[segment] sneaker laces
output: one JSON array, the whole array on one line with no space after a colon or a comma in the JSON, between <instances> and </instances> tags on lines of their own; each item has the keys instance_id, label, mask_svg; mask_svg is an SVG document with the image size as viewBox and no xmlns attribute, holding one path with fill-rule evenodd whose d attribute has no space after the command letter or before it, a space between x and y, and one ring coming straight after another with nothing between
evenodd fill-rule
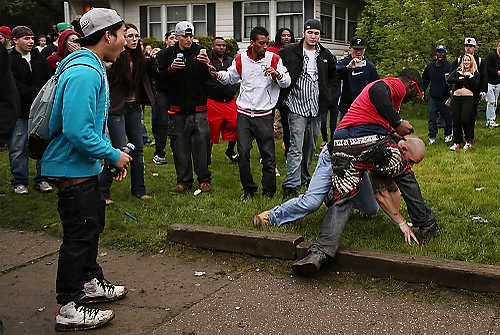
<instances>
[{"instance_id":1,"label":"sneaker laces","mask_svg":"<svg viewBox=\"0 0 500 335\"><path fill-rule=\"evenodd\" d=\"M87 314L90 318L91 319L95 319L97 315L100 311L99 309L90 307L84 305L78 304L75 303L75 309L79 312L83 313L83 319L85 323L86 318Z\"/></svg>"},{"instance_id":2,"label":"sneaker laces","mask_svg":"<svg viewBox=\"0 0 500 335\"><path fill-rule=\"evenodd\" d=\"M104 278L100 279L97 279L98 285L107 293L114 293L115 287L113 284Z\"/></svg>"}]
</instances>

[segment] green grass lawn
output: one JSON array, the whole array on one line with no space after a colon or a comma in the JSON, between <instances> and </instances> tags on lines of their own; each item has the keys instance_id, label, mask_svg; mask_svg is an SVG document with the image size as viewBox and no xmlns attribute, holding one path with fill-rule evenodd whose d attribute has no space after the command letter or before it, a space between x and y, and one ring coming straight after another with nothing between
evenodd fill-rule
<instances>
[{"instance_id":1,"label":"green grass lawn","mask_svg":"<svg viewBox=\"0 0 500 335\"><path fill-rule=\"evenodd\" d=\"M440 129L437 143L429 147L426 158L414 170L421 186L424 198L436 214L442 235L424 246L406 246L399 231L382 212L368 219L357 213L353 214L342 241L344 245L393 251L410 254L460 260L471 262L500 265L500 212L499 207L500 189L500 129L490 130L484 127L484 106L480 106L480 118L476 125L476 142L469 152L450 152ZM192 191L180 196L170 196L166 190L175 185L176 177L171 153L167 154L168 165L157 166L152 163L154 147L145 147L145 174L147 191L154 199L143 202L130 195L130 180L115 182L112 188L112 199L116 202L107 209L107 225L101 240L105 246L148 253L154 253L164 248L167 253L177 248L166 240L166 229L171 224L178 223L223 226L252 230L252 216L281 203L281 186L285 173L285 162L280 140L276 141L277 165L282 176L277 178L278 192L272 200L260 195L245 203L240 203L238 199L242 192L237 165L231 164L224 154L226 143L215 145L211 166L213 194L194 196ZM55 236L60 236L62 231L57 210L57 194L42 195L30 188L30 194L26 196L15 195L10 186L10 173L7 152L0 152L0 191L7 193L0 198L2 219L0 225L9 228L35 231L44 230ZM323 206L317 212L283 228L272 228L270 230L302 234L307 240L315 240L327 207ZM403 106L402 116L411 121L416 130L416 135L427 141L427 105ZM255 145L252 154L252 167L255 180L260 183L261 174ZM488 223L479 224L471 221L472 216L480 216L487 219ZM138 218L135 222L124 214L125 210ZM408 218L403 202L401 211Z\"/></svg>"}]
</instances>

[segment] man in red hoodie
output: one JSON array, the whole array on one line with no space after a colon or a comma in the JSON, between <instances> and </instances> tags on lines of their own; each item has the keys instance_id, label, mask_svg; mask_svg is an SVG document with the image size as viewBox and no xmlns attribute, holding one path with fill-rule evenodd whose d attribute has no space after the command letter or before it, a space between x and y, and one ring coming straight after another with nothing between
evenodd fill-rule
<instances>
[{"instance_id":1,"label":"man in red hoodie","mask_svg":"<svg viewBox=\"0 0 500 335\"><path fill-rule=\"evenodd\" d=\"M58 39L58 49L56 53L48 57L47 57L46 61L54 72L61 61L64 58L71 53L80 49L80 45L73 41L81 37L79 33L72 29L68 29L63 31L60 35Z\"/></svg>"}]
</instances>

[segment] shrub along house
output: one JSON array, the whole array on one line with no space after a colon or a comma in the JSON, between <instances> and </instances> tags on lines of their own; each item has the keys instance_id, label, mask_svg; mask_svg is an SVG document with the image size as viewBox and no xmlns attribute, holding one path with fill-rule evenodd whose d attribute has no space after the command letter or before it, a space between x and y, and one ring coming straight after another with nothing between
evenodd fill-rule
<instances>
[{"instance_id":1,"label":"shrub along house","mask_svg":"<svg viewBox=\"0 0 500 335\"><path fill-rule=\"evenodd\" d=\"M337 55L347 48L349 39L353 36L362 11L363 1L323 0L270 0L266 1L192 0L187 1L171 0L105 0L95 1L69 0L72 17L83 13L92 7L107 7L115 9L125 20L138 26L143 37L154 37L160 40L166 32L173 29L178 21L187 20L193 22L196 35L217 36L236 39L239 43L240 48L248 45L250 32L254 26L265 26L270 33L270 38L273 39L277 30L282 27L288 27L292 29L296 37L300 39L303 23L306 19L313 18L319 19L323 24L322 43Z\"/></svg>"}]
</instances>

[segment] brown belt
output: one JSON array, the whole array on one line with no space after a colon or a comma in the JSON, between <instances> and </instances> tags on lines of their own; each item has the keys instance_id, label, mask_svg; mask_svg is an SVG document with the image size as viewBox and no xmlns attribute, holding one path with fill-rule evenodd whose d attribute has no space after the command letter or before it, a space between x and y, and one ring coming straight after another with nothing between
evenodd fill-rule
<instances>
[{"instance_id":1,"label":"brown belt","mask_svg":"<svg viewBox=\"0 0 500 335\"><path fill-rule=\"evenodd\" d=\"M53 180L54 183L60 191L61 191L70 186L82 183L94 177L84 177L82 178L65 178L57 179Z\"/></svg>"}]
</instances>

